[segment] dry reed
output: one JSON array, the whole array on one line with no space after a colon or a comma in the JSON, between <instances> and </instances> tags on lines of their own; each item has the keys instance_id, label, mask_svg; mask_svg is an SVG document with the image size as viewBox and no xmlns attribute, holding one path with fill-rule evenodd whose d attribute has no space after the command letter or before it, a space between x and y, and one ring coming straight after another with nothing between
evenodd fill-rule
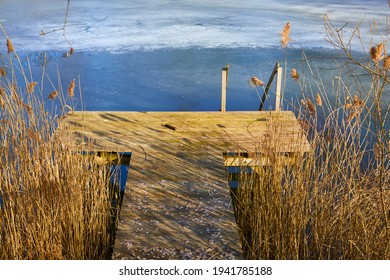
<instances>
[{"instance_id":1,"label":"dry reed","mask_svg":"<svg viewBox=\"0 0 390 280\"><path fill-rule=\"evenodd\" d=\"M364 106L364 102L360 99L359 98L357 95L354 95L353 102L353 106L356 107Z\"/></svg>"},{"instance_id":2,"label":"dry reed","mask_svg":"<svg viewBox=\"0 0 390 280\"><path fill-rule=\"evenodd\" d=\"M282 48L286 48L292 40L290 37L290 31L291 27L290 22L287 22L284 26L284 27L281 33L280 34L281 38L280 45L281 43Z\"/></svg>"},{"instance_id":3,"label":"dry reed","mask_svg":"<svg viewBox=\"0 0 390 280\"><path fill-rule=\"evenodd\" d=\"M322 107L323 103L322 105L322 99L320 94L318 92L316 95L316 104L320 107Z\"/></svg>"},{"instance_id":4,"label":"dry reed","mask_svg":"<svg viewBox=\"0 0 390 280\"><path fill-rule=\"evenodd\" d=\"M252 86L256 87L260 86L264 86L264 82L260 80L260 79L256 77L252 77L249 82Z\"/></svg>"},{"instance_id":5,"label":"dry reed","mask_svg":"<svg viewBox=\"0 0 390 280\"><path fill-rule=\"evenodd\" d=\"M388 56L384 59L383 66L384 69L387 70L390 68L390 55Z\"/></svg>"},{"instance_id":6,"label":"dry reed","mask_svg":"<svg viewBox=\"0 0 390 280\"><path fill-rule=\"evenodd\" d=\"M0 171L0 259L22 260L27 259L105 259L110 258L114 236L114 228L113 213L117 213L114 203L116 190L109 182L109 173L107 167L98 165L94 158L76 154L58 140L59 134L52 135L58 124L57 115L52 115L45 108L44 97L44 86L37 88L35 82L28 83L27 76L10 40L7 38L8 57L9 62L0 69L7 67L9 73L2 72L0 79ZM61 90L56 90L49 94L50 99L63 98ZM27 90L23 91L19 84L26 83ZM63 126L62 133L68 135L67 128ZM23 76L18 80L14 77Z\"/></svg>"},{"instance_id":7,"label":"dry reed","mask_svg":"<svg viewBox=\"0 0 390 280\"><path fill-rule=\"evenodd\" d=\"M299 79L299 74L298 72L294 67L291 71L291 78L296 81L300 80Z\"/></svg>"},{"instance_id":8,"label":"dry reed","mask_svg":"<svg viewBox=\"0 0 390 280\"><path fill-rule=\"evenodd\" d=\"M363 157L367 150L356 140L362 137L364 127L359 123L344 122L344 126L338 126L339 117L336 113L334 117L330 116L322 131L318 131L310 141L314 152L303 154L296 153L288 156L289 164L286 164L285 155L274 158L271 165L259 165L253 174L242 173L240 177L240 186L237 194L236 213L238 224L241 230L241 239L245 259L389 259L389 253L386 249L386 221L381 206L381 195L384 194L384 205L390 206L390 173L388 165L386 173L381 175L376 168L362 170ZM274 143L263 142L258 149L273 151L278 149ZM375 157L377 161L384 156L379 146L375 146ZM313 119L301 120L307 127L314 127ZM257 158L259 162L265 162L264 155ZM380 185L386 186L382 191Z\"/></svg>"},{"instance_id":9,"label":"dry reed","mask_svg":"<svg viewBox=\"0 0 390 280\"><path fill-rule=\"evenodd\" d=\"M261 164L253 168L253 172L240 174L235 210L245 259L252 259L390 259L390 135L388 125L389 108L383 97L390 82L386 72L379 69L379 63L383 58L387 42L381 43L370 49L371 58L375 63L374 68L355 59L351 54L350 43L351 39L344 43L344 34L325 17L328 39L346 63L347 76L351 79L332 88L330 94L322 82L322 77L308 69L315 83L301 86L303 96L315 96L316 105L307 97L301 100L301 106L297 107L298 120L311 144L312 151L307 153L278 153L278 143L263 142L258 144L258 162L272 162L272 164ZM361 75L361 69L370 75L370 83L368 87L362 86L361 80L354 77ZM386 56L383 66L384 71L389 68L390 60ZM359 89L359 93L351 96L352 85ZM267 154L279 155L267 161ZM358 71L353 72L352 64L359 67ZM330 101L327 97L333 94L336 100ZM308 84L309 78L305 73L304 81ZM299 147L300 142L291 144ZM319 92L307 92L314 89ZM353 34L360 34L357 29ZM289 33L289 26L285 33Z\"/></svg>"},{"instance_id":10,"label":"dry reed","mask_svg":"<svg viewBox=\"0 0 390 280\"><path fill-rule=\"evenodd\" d=\"M31 82L27 84L27 88L26 89L29 94L33 93L35 88L37 84L37 82Z\"/></svg>"},{"instance_id":11,"label":"dry reed","mask_svg":"<svg viewBox=\"0 0 390 280\"><path fill-rule=\"evenodd\" d=\"M306 105L309 111L310 115L312 115L312 116L316 114L316 108L315 106L309 98L306 98Z\"/></svg>"},{"instance_id":12,"label":"dry reed","mask_svg":"<svg viewBox=\"0 0 390 280\"><path fill-rule=\"evenodd\" d=\"M75 81L73 78L73 81L72 79L68 88L68 96L71 98L75 97L74 96Z\"/></svg>"},{"instance_id":13,"label":"dry reed","mask_svg":"<svg viewBox=\"0 0 390 280\"><path fill-rule=\"evenodd\" d=\"M14 47L10 39L8 37L6 43L6 44L8 52L9 55L10 53L15 51Z\"/></svg>"},{"instance_id":14,"label":"dry reed","mask_svg":"<svg viewBox=\"0 0 390 280\"><path fill-rule=\"evenodd\" d=\"M374 62L377 63L381 60L383 59L383 43L381 43L376 46L372 46L370 50L371 57Z\"/></svg>"},{"instance_id":15,"label":"dry reed","mask_svg":"<svg viewBox=\"0 0 390 280\"><path fill-rule=\"evenodd\" d=\"M58 95L59 94L57 90L53 91L48 95L48 97L49 99L54 100Z\"/></svg>"}]
</instances>

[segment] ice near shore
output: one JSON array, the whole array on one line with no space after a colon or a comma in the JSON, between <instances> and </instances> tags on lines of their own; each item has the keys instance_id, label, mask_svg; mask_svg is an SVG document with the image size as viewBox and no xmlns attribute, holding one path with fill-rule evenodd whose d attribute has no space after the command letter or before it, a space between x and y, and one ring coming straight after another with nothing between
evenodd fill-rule
<instances>
[{"instance_id":1,"label":"ice near shore","mask_svg":"<svg viewBox=\"0 0 390 280\"><path fill-rule=\"evenodd\" d=\"M86 110L138 110L161 111L218 110L220 105L220 71L228 62L231 67L230 71L227 106L227 110L257 110L259 102L258 93L247 84L250 77L255 75L267 80L276 61L283 62L287 56L289 68L301 66L301 48L305 49L310 57L316 57L315 66L325 75L324 80L331 80L335 77L333 60L329 60L331 47L325 40L323 17L326 13L336 25L344 28L346 37L364 18L361 33L362 37L371 40L370 29L375 18L379 27L384 31L384 23L390 9L385 1L312 1L292 0L272 1L258 0L249 2L213 0L187 0L177 1L163 0L133 1L117 0L112 2L92 1L70 1L66 27L66 38L75 50L75 55L65 58L64 54L69 51L70 46L63 36L63 29L67 1L49 1L5 0L0 2L0 20L20 55L29 58L38 80L44 52L49 62L47 70L49 75L55 78L59 68L64 88L73 79L77 78L82 85L83 102ZM285 53L279 46L279 34L286 21L291 21L292 48ZM295 83L289 83L284 96L289 101L298 95L299 89ZM6 52L5 44L0 44L0 50L3 56ZM48 33L44 36L40 35L42 31Z\"/></svg>"}]
</instances>

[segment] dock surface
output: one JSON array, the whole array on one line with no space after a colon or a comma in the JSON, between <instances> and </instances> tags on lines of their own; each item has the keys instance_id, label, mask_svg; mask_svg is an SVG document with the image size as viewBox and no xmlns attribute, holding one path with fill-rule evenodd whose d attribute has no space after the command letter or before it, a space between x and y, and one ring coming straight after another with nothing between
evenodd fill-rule
<instances>
[{"instance_id":1,"label":"dock surface","mask_svg":"<svg viewBox=\"0 0 390 280\"><path fill-rule=\"evenodd\" d=\"M66 141L77 149L91 142L94 150L132 152L131 165L127 181L125 195L120 215L113 257L115 259L241 259L242 255L239 237L231 201L224 162L223 152L253 152L269 155L276 152L285 153L309 150L309 145L296 118L291 111L281 112L76 112L67 116L60 126L69 126L71 133Z\"/></svg>"}]
</instances>

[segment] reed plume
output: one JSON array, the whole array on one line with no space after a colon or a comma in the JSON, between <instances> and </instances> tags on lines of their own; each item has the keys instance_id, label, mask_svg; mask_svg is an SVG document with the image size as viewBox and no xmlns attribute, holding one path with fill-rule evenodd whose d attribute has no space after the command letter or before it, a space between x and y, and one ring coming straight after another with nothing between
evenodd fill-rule
<instances>
[{"instance_id":1,"label":"reed plume","mask_svg":"<svg viewBox=\"0 0 390 280\"><path fill-rule=\"evenodd\" d=\"M73 81L72 79L68 88L68 93L69 97L73 98L74 96L75 81L73 78Z\"/></svg>"},{"instance_id":2,"label":"reed plume","mask_svg":"<svg viewBox=\"0 0 390 280\"><path fill-rule=\"evenodd\" d=\"M264 82L259 79L256 77L252 77L249 82L252 86L256 87L260 86L264 86Z\"/></svg>"},{"instance_id":3,"label":"reed plume","mask_svg":"<svg viewBox=\"0 0 390 280\"><path fill-rule=\"evenodd\" d=\"M384 69L387 70L390 68L390 55L388 56L384 59L383 66Z\"/></svg>"},{"instance_id":4,"label":"reed plume","mask_svg":"<svg viewBox=\"0 0 390 280\"><path fill-rule=\"evenodd\" d=\"M51 92L48 97L49 99L54 100L58 95L58 91L54 90L56 91Z\"/></svg>"},{"instance_id":5,"label":"reed plume","mask_svg":"<svg viewBox=\"0 0 390 280\"><path fill-rule=\"evenodd\" d=\"M33 93L36 85L37 85L37 82L31 82L27 84L27 88L26 89L29 94Z\"/></svg>"},{"instance_id":6,"label":"reed plume","mask_svg":"<svg viewBox=\"0 0 390 280\"><path fill-rule=\"evenodd\" d=\"M381 60L383 59L383 43L381 43L376 46L372 46L370 50L371 57L374 62L377 63Z\"/></svg>"},{"instance_id":7,"label":"reed plume","mask_svg":"<svg viewBox=\"0 0 390 280\"><path fill-rule=\"evenodd\" d=\"M280 32L281 39L280 43L282 48L286 48L289 44L290 40L291 42L292 40L289 35L290 35L290 29L291 27L290 22L287 22L284 26L284 27L281 33Z\"/></svg>"},{"instance_id":8,"label":"reed plume","mask_svg":"<svg viewBox=\"0 0 390 280\"><path fill-rule=\"evenodd\" d=\"M317 93L316 98L316 102L318 106L322 107L322 101L321 97L319 93Z\"/></svg>"},{"instance_id":9,"label":"reed plume","mask_svg":"<svg viewBox=\"0 0 390 280\"><path fill-rule=\"evenodd\" d=\"M298 71L294 68L291 70L291 78L295 80L296 81L298 81L300 76L299 75Z\"/></svg>"},{"instance_id":10,"label":"reed plume","mask_svg":"<svg viewBox=\"0 0 390 280\"><path fill-rule=\"evenodd\" d=\"M316 111L316 107L315 106L309 98L306 98L306 104L309 111L310 115L315 115Z\"/></svg>"},{"instance_id":11,"label":"reed plume","mask_svg":"<svg viewBox=\"0 0 390 280\"><path fill-rule=\"evenodd\" d=\"M5 78L6 74L7 76L6 71L4 67L0 67L0 77L4 76Z\"/></svg>"},{"instance_id":12,"label":"reed plume","mask_svg":"<svg viewBox=\"0 0 390 280\"><path fill-rule=\"evenodd\" d=\"M353 104L354 107L357 107L364 106L364 102L362 100L361 101L357 95L354 95Z\"/></svg>"},{"instance_id":13,"label":"reed plume","mask_svg":"<svg viewBox=\"0 0 390 280\"><path fill-rule=\"evenodd\" d=\"M9 55L11 52L15 52L15 51L14 47L10 39L8 38L7 37L6 46L7 44L7 48Z\"/></svg>"}]
</instances>

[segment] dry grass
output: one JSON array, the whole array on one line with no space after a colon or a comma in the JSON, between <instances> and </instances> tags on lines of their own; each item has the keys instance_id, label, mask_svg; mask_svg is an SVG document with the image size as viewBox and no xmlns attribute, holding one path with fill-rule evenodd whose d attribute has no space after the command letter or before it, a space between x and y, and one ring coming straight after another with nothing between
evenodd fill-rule
<instances>
[{"instance_id":1,"label":"dry grass","mask_svg":"<svg viewBox=\"0 0 390 280\"><path fill-rule=\"evenodd\" d=\"M388 120L390 108L383 95L387 93L389 82L387 74L388 62L386 57L381 68L380 62L383 58L388 42L384 41L371 49L366 63L360 61L351 55L350 43L353 39L343 41L345 37L340 28L334 27L326 17L325 20L329 42L335 46L345 64L345 71L350 80L346 81L339 79L339 83L329 90L322 82L322 77L308 65L305 77L297 81L304 97L301 101L301 106L296 109L299 121L312 146L312 152L304 154L282 154L273 158L273 164L269 166L258 166L253 175L241 174L236 207L237 220L240 228L242 244L246 259L390 259L390 162ZM364 85L358 75L362 70L369 74L371 85ZM272 152L276 143L263 143L258 148L260 152L265 149ZM352 84L360 91L356 94L351 92ZM302 81L309 82L311 77L313 84L305 85ZM327 96L336 96L331 102ZM359 34L358 29L352 34ZM306 64L309 61L303 56ZM287 165L286 158L291 162Z\"/></svg>"},{"instance_id":2,"label":"dry grass","mask_svg":"<svg viewBox=\"0 0 390 280\"><path fill-rule=\"evenodd\" d=\"M109 185L109 176L107 168L98 165L92 157L78 155L59 142L53 134L57 126L58 116L52 114L45 109L45 102L52 103L63 99L61 90L54 90L49 95L50 100L45 99L44 87L37 87L37 83L28 79L29 75L25 71L9 37L2 37L8 48L8 62L1 66L0 91L0 196L1 200L0 215L0 259L100 259L109 258L113 241L113 230L114 222L112 218L115 208L112 204L115 192ZM74 80L69 88L69 95L74 94Z\"/></svg>"},{"instance_id":3,"label":"dry grass","mask_svg":"<svg viewBox=\"0 0 390 280\"><path fill-rule=\"evenodd\" d=\"M242 243L246 259L389 259L389 245L386 234L388 222L385 214L389 212L390 198L390 171L388 165L382 174L378 168L360 169L364 162L364 154L368 151L357 141L363 135L357 122L344 122L343 127L336 127L334 118L323 131L317 133L311 141L314 153L302 155L289 155L291 164L285 165L282 157L275 159L272 166L259 166L253 175L241 174L237 208L237 219L241 232ZM381 156L380 150L376 148L376 164ZM272 149L272 143L263 143L260 149L264 149L264 145ZM382 197L386 208L384 213L382 206ZM312 116L307 122L313 124Z\"/></svg>"}]
</instances>

